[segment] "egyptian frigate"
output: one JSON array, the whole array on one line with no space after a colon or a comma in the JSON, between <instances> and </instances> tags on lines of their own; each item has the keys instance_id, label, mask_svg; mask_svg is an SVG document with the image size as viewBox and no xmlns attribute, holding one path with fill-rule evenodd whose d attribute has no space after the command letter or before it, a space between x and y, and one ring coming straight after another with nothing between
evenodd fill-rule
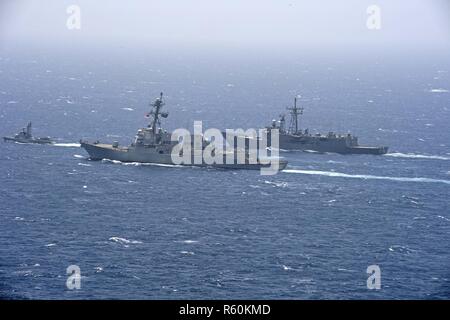
<instances>
[{"instance_id":1,"label":"egyptian frigate","mask_svg":"<svg viewBox=\"0 0 450 320\"><path fill-rule=\"evenodd\" d=\"M304 108L297 106L297 97L295 97L293 106L287 108L290 115L290 124L286 130L286 117L283 113L278 121L273 119L272 125L266 128L268 132L274 129L279 130L279 148L282 150L309 150L324 153L328 152L332 153L349 154L368 154L381 155L387 153L389 147L383 146L366 146L358 144L358 137L351 134L339 134L332 132L325 134L317 133L312 135L307 128L302 130L299 125L299 119L303 114Z\"/></svg>"},{"instance_id":2,"label":"egyptian frigate","mask_svg":"<svg viewBox=\"0 0 450 320\"><path fill-rule=\"evenodd\" d=\"M4 141L7 142L30 143L39 144L52 144L53 142L50 137L33 137L32 132L32 124L30 121L27 125L27 127L22 129L19 133L15 134L14 137L3 137Z\"/></svg>"}]
</instances>

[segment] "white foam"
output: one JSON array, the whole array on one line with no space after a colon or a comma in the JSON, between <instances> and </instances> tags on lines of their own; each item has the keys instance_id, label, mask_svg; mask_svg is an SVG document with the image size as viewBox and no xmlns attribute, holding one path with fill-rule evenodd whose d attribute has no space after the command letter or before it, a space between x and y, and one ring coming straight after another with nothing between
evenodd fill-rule
<instances>
[{"instance_id":1,"label":"white foam","mask_svg":"<svg viewBox=\"0 0 450 320\"><path fill-rule=\"evenodd\" d=\"M127 166L149 166L168 167L177 167L177 168L181 167L185 167L186 166L178 165L166 164L150 163L132 162L123 162L118 160L102 159L103 162L109 162L115 164L119 164Z\"/></svg>"},{"instance_id":2,"label":"white foam","mask_svg":"<svg viewBox=\"0 0 450 320\"><path fill-rule=\"evenodd\" d=\"M397 252L407 254L413 253L415 251L405 246L397 245L393 245L388 248L390 252Z\"/></svg>"},{"instance_id":3,"label":"white foam","mask_svg":"<svg viewBox=\"0 0 450 320\"><path fill-rule=\"evenodd\" d=\"M275 182L267 181L268 180L264 181L264 183L272 185L278 187L284 188L288 186L288 183L286 182Z\"/></svg>"},{"instance_id":4,"label":"white foam","mask_svg":"<svg viewBox=\"0 0 450 320\"><path fill-rule=\"evenodd\" d=\"M385 132L389 132L396 133L399 131L395 129L390 129L378 128L378 131Z\"/></svg>"},{"instance_id":5,"label":"white foam","mask_svg":"<svg viewBox=\"0 0 450 320\"><path fill-rule=\"evenodd\" d=\"M435 88L437 89L430 89L429 92L434 93L448 93L449 91L450 90L439 88Z\"/></svg>"},{"instance_id":6,"label":"white foam","mask_svg":"<svg viewBox=\"0 0 450 320\"><path fill-rule=\"evenodd\" d=\"M109 162L115 164L122 164L122 162L117 160L103 159L102 158L102 162Z\"/></svg>"},{"instance_id":7,"label":"white foam","mask_svg":"<svg viewBox=\"0 0 450 320\"><path fill-rule=\"evenodd\" d=\"M52 145L56 146L61 147L80 147L80 144L78 143L55 143Z\"/></svg>"},{"instance_id":8,"label":"white foam","mask_svg":"<svg viewBox=\"0 0 450 320\"><path fill-rule=\"evenodd\" d=\"M343 268L339 268L336 270L343 272L356 272L354 270Z\"/></svg>"},{"instance_id":9,"label":"white foam","mask_svg":"<svg viewBox=\"0 0 450 320\"><path fill-rule=\"evenodd\" d=\"M329 160L328 159L327 163L334 164L346 164L346 162L339 161Z\"/></svg>"},{"instance_id":10,"label":"white foam","mask_svg":"<svg viewBox=\"0 0 450 320\"><path fill-rule=\"evenodd\" d=\"M198 243L198 241L194 240L184 240L182 241L177 241L175 242L179 242L187 244L191 244Z\"/></svg>"},{"instance_id":11,"label":"white foam","mask_svg":"<svg viewBox=\"0 0 450 320\"><path fill-rule=\"evenodd\" d=\"M330 171L303 170L295 169L286 169L281 172L289 173L293 173L311 175L318 175L332 177L351 178L355 179L374 180L386 180L402 182L411 182L434 183L442 183L450 185L450 180L435 179L422 177L416 177L412 178L408 177L398 177L386 176L364 175L358 175L348 174Z\"/></svg>"},{"instance_id":12,"label":"white foam","mask_svg":"<svg viewBox=\"0 0 450 320\"><path fill-rule=\"evenodd\" d=\"M92 165L83 163L78 163L78 166L84 166L89 167Z\"/></svg>"},{"instance_id":13,"label":"white foam","mask_svg":"<svg viewBox=\"0 0 450 320\"><path fill-rule=\"evenodd\" d=\"M183 167L185 166L177 165L168 164L150 163L146 163L132 162L130 163L123 163L124 165L145 166L150 166L165 167L169 167L173 168L178 167L176 168Z\"/></svg>"},{"instance_id":14,"label":"white foam","mask_svg":"<svg viewBox=\"0 0 450 320\"><path fill-rule=\"evenodd\" d=\"M94 268L96 271L96 273L99 273L103 271L103 268L99 266Z\"/></svg>"},{"instance_id":15,"label":"white foam","mask_svg":"<svg viewBox=\"0 0 450 320\"><path fill-rule=\"evenodd\" d=\"M45 245L47 247L52 247L57 245L54 243L50 243Z\"/></svg>"},{"instance_id":16,"label":"white foam","mask_svg":"<svg viewBox=\"0 0 450 320\"><path fill-rule=\"evenodd\" d=\"M410 153L388 153L384 155L387 156L401 158L420 159L443 160L450 160L450 158L448 157L441 156L437 155L426 155Z\"/></svg>"},{"instance_id":17,"label":"white foam","mask_svg":"<svg viewBox=\"0 0 450 320\"><path fill-rule=\"evenodd\" d=\"M130 240L125 238L117 237L110 237L109 240L115 242L126 245L129 244L142 244L142 242L140 241L134 240Z\"/></svg>"}]
</instances>

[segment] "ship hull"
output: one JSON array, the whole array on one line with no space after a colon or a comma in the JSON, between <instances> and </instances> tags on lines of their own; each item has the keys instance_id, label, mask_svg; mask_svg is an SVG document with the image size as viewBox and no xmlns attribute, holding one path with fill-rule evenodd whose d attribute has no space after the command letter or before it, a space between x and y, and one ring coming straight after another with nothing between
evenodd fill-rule
<instances>
[{"instance_id":1,"label":"ship hull","mask_svg":"<svg viewBox=\"0 0 450 320\"><path fill-rule=\"evenodd\" d=\"M356 154L364 154L379 155L386 154L389 148L382 146L363 146L357 145L349 146L344 139L331 139L324 137L285 135L280 135L279 140L279 148L283 150L288 150L311 151L322 153Z\"/></svg>"},{"instance_id":2,"label":"ship hull","mask_svg":"<svg viewBox=\"0 0 450 320\"><path fill-rule=\"evenodd\" d=\"M108 144L96 144L84 142L80 142L81 147L85 149L89 155L91 160L101 160L105 159L123 162L129 162L148 163L172 165L176 164L172 161L171 154L166 152L160 153L158 149L154 147L149 148L143 147L129 147L125 148L121 147L114 147ZM236 163L232 164L214 164L210 165L205 163L200 164L187 164L187 166L211 167L225 169L234 169L257 170L266 167L270 167L270 164L264 164L260 163L254 164L240 164ZM287 165L287 161L283 160L279 160L279 170L285 169Z\"/></svg>"},{"instance_id":3,"label":"ship hull","mask_svg":"<svg viewBox=\"0 0 450 320\"><path fill-rule=\"evenodd\" d=\"M363 146L359 146L357 147L349 147L347 151L343 153L346 154L364 154L381 155L386 154L388 151L388 147L380 146L382 147L371 147Z\"/></svg>"},{"instance_id":4,"label":"ship hull","mask_svg":"<svg viewBox=\"0 0 450 320\"><path fill-rule=\"evenodd\" d=\"M51 144L54 142L50 140L32 139L19 139L11 137L3 137L5 143L6 142L12 142L23 143L42 144Z\"/></svg>"}]
</instances>

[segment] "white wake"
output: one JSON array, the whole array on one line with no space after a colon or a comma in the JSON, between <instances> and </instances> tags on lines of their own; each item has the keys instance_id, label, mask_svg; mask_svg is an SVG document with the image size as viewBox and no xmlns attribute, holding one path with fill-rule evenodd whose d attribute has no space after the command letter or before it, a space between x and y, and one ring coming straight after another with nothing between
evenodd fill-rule
<instances>
[{"instance_id":1,"label":"white wake","mask_svg":"<svg viewBox=\"0 0 450 320\"><path fill-rule=\"evenodd\" d=\"M124 162L117 160L106 159L102 159L102 162L109 163L118 164L126 166L150 166L165 167L178 168L182 167L186 167L187 166L168 164L152 163L132 162Z\"/></svg>"},{"instance_id":2,"label":"white wake","mask_svg":"<svg viewBox=\"0 0 450 320\"><path fill-rule=\"evenodd\" d=\"M386 156L400 158L420 159L440 160L450 160L450 158L448 157L441 156L437 155L426 155L410 153L388 153L384 155Z\"/></svg>"},{"instance_id":3,"label":"white wake","mask_svg":"<svg viewBox=\"0 0 450 320\"><path fill-rule=\"evenodd\" d=\"M80 147L80 144L78 143L55 143L52 145L59 147Z\"/></svg>"},{"instance_id":4,"label":"white wake","mask_svg":"<svg viewBox=\"0 0 450 320\"><path fill-rule=\"evenodd\" d=\"M286 169L281 172L292 173L310 175L318 175L332 177L351 178L355 179L374 180L385 180L405 182L411 182L434 183L442 183L450 185L450 180L437 179L421 177L403 177L381 176L372 175L350 174L342 173L330 171L303 170L295 169Z\"/></svg>"}]
</instances>

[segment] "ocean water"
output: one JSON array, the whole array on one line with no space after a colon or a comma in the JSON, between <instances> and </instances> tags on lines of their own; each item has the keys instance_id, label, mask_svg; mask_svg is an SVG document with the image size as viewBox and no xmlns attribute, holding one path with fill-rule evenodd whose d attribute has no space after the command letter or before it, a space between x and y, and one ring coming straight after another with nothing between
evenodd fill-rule
<instances>
[{"instance_id":1,"label":"ocean water","mask_svg":"<svg viewBox=\"0 0 450 320\"><path fill-rule=\"evenodd\" d=\"M58 140L56 145L47 146L0 143L0 297L7 299L206 299L450 299L450 129L450 61L446 57L374 57L368 58L300 56L274 60L263 56L245 57L138 54L113 56L97 54L28 53L5 51L0 56L0 136L11 135L32 119L36 136L50 135ZM238 171L119 163L108 161L91 161L77 143L82 138L129 143L139 127L144 126L148 103L164 90L169 117L165 122L166 129L192 128L193 120L203 120L205 127L230 128L257 128L268 124L288 107L296 94L301 94L305 112L301 125L313 132L353 132L362 144L390 146L390 153L384 156L323 154L290 151L281 153L289 162L288 168L274 176L261 176L258 171ZM68 290L66 268L75 264L81 269L81 290ZM368 290L366 268L377 264L381 271L381 290Z\"/></svg>"}]
</instances>

